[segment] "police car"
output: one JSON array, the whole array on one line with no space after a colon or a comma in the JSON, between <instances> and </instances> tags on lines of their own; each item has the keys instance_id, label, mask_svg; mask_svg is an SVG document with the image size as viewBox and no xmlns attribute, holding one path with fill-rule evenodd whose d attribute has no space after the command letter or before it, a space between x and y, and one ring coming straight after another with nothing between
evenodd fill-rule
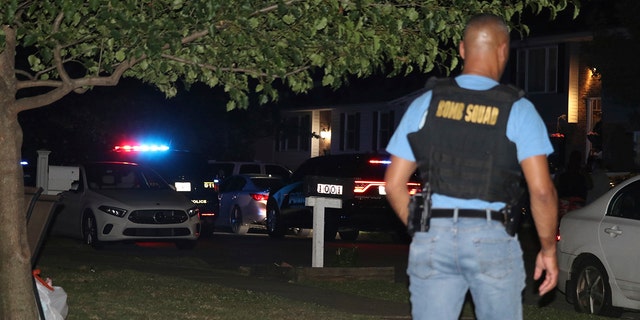
<instances>
[{"instance_id":1,"label":"police car","mask_svg":"<svg viewBox=\"0 0 640 320\"><path fill-rule=\"evenodd\" d=\"M313 208L306 206L304 184L306 178L316 176L338 178L349 180L353 182L353 192L333 189L329 185L325 193L342 193L350 195L342 198L342 209L330 208L325 208L325 240L333 240L338 233L341 239L347 241L356 241L360 231L390 231L400 236L400 240L406 238L406 228L392 209L386 198L384 176L387 166L390 162L388 156L372 154L340 154L316 157L306 160L292 175L287 184L276 190L272 190L268 198L266 224L268 233L271 237L279 238L292 231L307 234L304 230L312 228L313 222ZM414 174L407 187L410 194L414 194L422 189L418 175Z\"/></svg>"}]
</instances>

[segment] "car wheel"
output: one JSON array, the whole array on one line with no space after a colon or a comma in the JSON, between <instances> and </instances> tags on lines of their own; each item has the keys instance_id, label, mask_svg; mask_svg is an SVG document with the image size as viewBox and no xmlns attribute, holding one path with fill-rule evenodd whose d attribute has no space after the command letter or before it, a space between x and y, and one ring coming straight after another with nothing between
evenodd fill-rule
<instances>
[{"instance_id":1,"label":"car wheel","mask_svg":"<svg viewBox=\"0 0 640 320\"><path fill-rule=\"evenodd\" d=\"M607 273L602 265L597 259L590 258L583 261L576 267L577 275L571 288L575 290L575 297L574 306L575 310L579 312L592 314L613 316L619 313L619 309L612 307L611 302L611 290Z\"/></svg>"},{"instance_id":2,"label":"car wheel","mask_svg":"<svg viewBox=\"0 0 640 320\"><path fill-rule=\"evenodd\" d=\"M267 203L266 222L266 227L268 235L272 238L283 238L285 234L286 230L281 221L279 209L276 202L269 199Z\"/></svg>"},{"instance_id":3,"label":"car wheel","mask_svg":"<svg viewBox=\"0 0 640 320\"><path fill-rule=\"evenodd\" d=\"M194 249L197 243L197 241L195 240L180 240L175 242L176 247L180 250L190 250Z\"/></svg>"},{"instance_id":4,"label":"car wheel","mask_svg":"<svg viewBox=\"0 0 640 320\"><path fill-rule=\"evenodd\" d=\"M247 234L249 228L247 225L243 225L243 221L242 214L239 208L237 206L233 208L233 209L230 216L230 225L232 232L239 235L243 235Z\"/></svg>"},{"instance_id":5,"label":"car wheel","mask_svg":"<svg viewBox=\"0 0 640 320\"><path fill-rule=\"evenodd\" d=\"M356 241L359 235L359 230L357 229L351 229L347 230L344 230L338 231L340 237L343 241L352 242Z\"/></svg>"},{"instance_id":6,"label":"car wheel","mask_svg":"<svg viewBox=\"0 0 640 320\"><path fill-rule=\"evenodd\" d=\"M97 236L98 232L97 223L95 217L92 213L87 213L83 218L83 228L82 230L84 243L91 246L96 249L102 248L102 242L99 241Z\"/></svg>"}]
</instances>

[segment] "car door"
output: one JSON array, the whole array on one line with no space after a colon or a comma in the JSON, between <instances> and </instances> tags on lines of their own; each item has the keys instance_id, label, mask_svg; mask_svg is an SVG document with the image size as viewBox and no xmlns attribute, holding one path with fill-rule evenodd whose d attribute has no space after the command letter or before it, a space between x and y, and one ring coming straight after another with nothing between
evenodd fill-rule
<instances>
[{"instance_id":1,"label":"car door","mask_svg":"<svg viewBox=\"0 0 640 320\"><path fill-rule=\"evenodd\" d=\"M228 225L230 220L229 216L234 205L238 194L238 191L242 189L246 182L244 178L240 176L233 176L228 178L221 184L220 189L219 197L221 221L222 225Z\"/></svg>"},{"instance_id":2,"label":"car door","mask_svg":"<svg viewBox=\"0 0 640 320\"><path fill-rule=\"evenodd\" d=\"M640 181L637 181L623 188L613 196L606 215L602 220L598 229L600 242L608 266L614 273L608 277L613 278L627 298L640 301L640 273L636 270L640 262L640 220Z\"/></svg>"},{"instance_id":3,"label":"car door","mask_svg":"<svg viewBox=\"0 0 640 320\"><path fill-rule=\"evenodd\" d=\"M63 192L61 196L62 209L54 218L52 229L52 233L76 237L81 235L81 220L82 210L84 203L84 195L86 192L87 187L84 177L84 169L80 173L78 181L73 184L78 186Z\"/></svg>"}]
</instances>

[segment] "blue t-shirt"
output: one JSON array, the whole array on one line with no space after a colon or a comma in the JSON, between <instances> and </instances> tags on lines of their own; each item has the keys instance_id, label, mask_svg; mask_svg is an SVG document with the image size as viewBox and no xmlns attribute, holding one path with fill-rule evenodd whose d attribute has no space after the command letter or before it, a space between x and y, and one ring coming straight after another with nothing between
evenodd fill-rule
<instances>
[{"instance_id":1,"label":"blue t-shirt","mask_svg":"<svg viewBox=\"0 0 640 320\"><path fill-rule=\"evenodd\" d=\"M529 100L522 98L515 102L510 113L507 125L507 138L516 144L518 161L537 155L549 155L554 151L549 139L547 128L533 105ZM392 155L411 161L416 161L407 137L408 134L419 130L425 121L432 94L432 92L428 91L413 101L403 116L386 149ZM491 203L480 199L463 199L450 197L434 193L432 197L432 208L488 209L493 210L501 210L505 204L501 202L495 202ZM475 90L487 90L499 84L491 78L474 75L460 75L455 78L460 87Z\"/></svg>"}]
</instances>

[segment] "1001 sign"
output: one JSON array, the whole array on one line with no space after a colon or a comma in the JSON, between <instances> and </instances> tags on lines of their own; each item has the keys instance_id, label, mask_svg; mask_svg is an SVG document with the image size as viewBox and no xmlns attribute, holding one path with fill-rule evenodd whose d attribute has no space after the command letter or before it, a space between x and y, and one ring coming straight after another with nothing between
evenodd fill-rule
<instances>
[{"instance_id":1,"label":"1001 sign","mask_svg":"<svg viewBox=\"0 0 640 320\"><path fill-rule=\"evenodd\" d=\"M341 185L327 184L317 184L317 193L320 194L341 195L343 194L343 186Z\"/></svg>"}]
</instances>

